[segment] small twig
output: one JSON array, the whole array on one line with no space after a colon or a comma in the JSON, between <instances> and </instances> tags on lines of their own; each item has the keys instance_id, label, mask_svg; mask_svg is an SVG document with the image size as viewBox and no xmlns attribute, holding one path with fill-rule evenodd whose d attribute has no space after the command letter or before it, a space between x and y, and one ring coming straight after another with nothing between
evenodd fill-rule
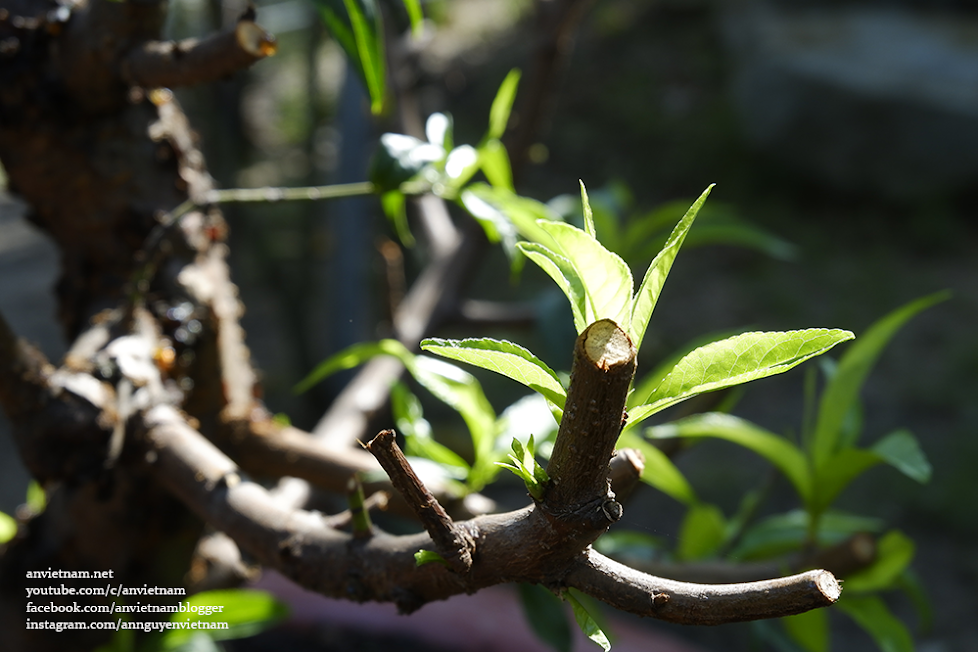
<instances>
[{"instance_id":1,"label":"small twig","mask_svg":"<svg viewBox=\"0 0 978 652\"><path fill-rule=\"evenodd\" d=\"M174 223L187 213L196 208L223 203L273 202L284 201L312 201L353 197L373 194L375 190L374 185L368 181L355 183L301 187L268 187L256 188L212 189L202 193L199 197L188 199L171 211L160 221L167 225Z\"/></svg>"},{"instance_id":2,"label":"small twig","mask_svg":"<svg viewBox=\"0 0 978 652\"><path fill-rule=\"evenodd\" d=\"M383 430L364 447L373 454L389 476L393 485L414 509L417 516L442 555L457 572L467 572L473 565L472 555L475 545L474 541L466 530L457 526L431 493L427 489L414 472L403 453L396 444L394 430Z\"/></svg>"}]
</instances>

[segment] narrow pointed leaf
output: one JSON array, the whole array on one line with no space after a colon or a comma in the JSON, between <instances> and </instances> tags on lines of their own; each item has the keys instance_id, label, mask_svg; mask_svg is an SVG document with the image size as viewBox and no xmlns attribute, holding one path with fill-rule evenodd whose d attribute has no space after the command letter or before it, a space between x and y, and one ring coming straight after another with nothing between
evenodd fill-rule
<instances>
[{"instance_id":1,"label":"narrow pointed leaf","mask_svg":"<svg viewBox=\"0 0 978 652\"><path fill-rule=\"evenodd\" d=\"M568 591L564 595L572 607L576 622L584 634L591 640L602 648L606 652L611 651L611 644L606 635L601 629L595 620L580 602Z\"/></svg>"},{"instance_id":2,"label":"narrow pointed leaf","mask_svg":"<svg viewBox=\"0 0 978 652\"><path fill-rule=\"evenodd\" d=\"M584 221L585 231L587 234L596 239L596 235L593 215L585 185L582 180L579 180L581 191L581 197Z\"/></svg>"},{"instance_id":3,"label":"narrow pointed leaf","mask_svg":"<svg viewBox=\"0 0 978 652\"><path fill-rule=\"evenodd\" d=\"M901 532L897 530L892 530L878 540L875 561L868 567L846 578L845 583L845 589L849 594L856 593L867 593L892 588L896 585L914 557L915 549L915 543Z\"/></svg>"},{"instance_id":4,"label":"narrow pointed leaf","mask_svg":"<svg viewBox=\"0 0 978 652\"><path fill-rule=\"evenodd\" d=\"M873 595L857 595L855 596L843 596L836 604L836 608L849 616L872 637L882 652L914 652L913 640L907 628L890 611L880 597Z\"/></svg>"},{"instance_id":5,"label":"narrow pointed leaf","mask_svg":"<svg viewBox=\"0 0 978 652\"><path fill-rule=\"evenodd\" d=\"M315 367L312 372L296 385L293 390L297 394L302 393L334 373L359 366L378 355L391 355L401 360L406 366L414 356L397 340L386 339L378 342L368 342L355 344L335 354Z\"/></svg>"},{"instance_id":6,"label":"narrow pointed leaf","mask_svg":"<svg viewBox=\"0 0 978 652\"><path fill-rule=\"evenodd\" d=\"M909 430L901 429L886 436L875 444L871 449L886 462L907 476L922 484L929 482L933 468L920 448L917 440Z\"/></svg>"},{"instance_id":7,"label":"narrow pointed leaf","mask_svg":"<svg viewBox=\"0 0 978 652\"><path fill-rule=\"evenodd\" d=\"M486 338L478 339L452 340L431 338L421 342L421 349L447 358L471 364L506 376L538 392L563 409L566 394L555 372L541 360L524 348L509 341Z\"/></svg>"},{"instance_id":8,"label":"narrow pointed leaf","mask_svg":"<svg viewBox=\"0 0 978 652\"><path fill-rule=\"evenodd\" d=\"M565 257L540 244L528 242L521 242L517 244L517 249L534 262L552 278L568 299L574 317L576 332L580 333L589 325L588 317L589 313L585 286L574 265Z\"/></svg>"},{"instance_id":9,"label":"narrow pointed leaf","mask_svg":"<svg viewBox=\"0 0 978 652\"><path fill-rule=\"evenodd\" d=\"M629 332L637 350L640 348L645 332L663 286L681 246L700 209L714 186L710 185L693 204L675 228L663 248L651 263L635 296L630 322Z\"/></svg>"},{"instance_id":10,"label":"narrow pointed leaf","mask_svg":"<svg viewBox=\"0 0 978 652\"><path fill-rule=\"evenodd\" d=\"M746 333L701 347L684 357L663 380L646 400L646 404L630 410L629 428L634 427L639 421L656 412L696 395L737 385L784 372L813 357L823 353L839 343L854 338L852 332L835 329L808 329L799 331Z\"/></svg>"},{"instance_id":11,"label":"narrow pointed leaf","mask_svg":"<svg viewBox=\"0 0 978 652\"><path fill-rule=\"evenodd\" d=\"M693 416L674 422L646 429L646 436L655 439L679 437L692 438L712 437L726 440L743 446L762 456L775 466L791 481L799 495L806 499L810 492L810 479L804 454L794 444L782 437L761 428L750 422L731 415L719 413L707 413Z\"/></svg>"},{"instance_id":12,"label":"narrow pointed leaf","mask_svg":"<svg viewBox=\"0 0 978 652\"><path fill-rule=\"evenodd\" d=\"M948 293L942 292L923 297L907 304L890 313L878 321L848 349L839 362L836 372L827 385L821 397L814 435L811 444L816 467L826 463L837 446L844 421L855 402L867 377L887 343L908 320L921 311L949 297Z\"/></svg>"},{"instance_id":13,"label":"narrow pointed leaf","mask_svg":"<svg viewBox=\"0 0 978 652\"><path fill-rule=\"evenodd\" d=\"M420 38L423 28L423 12L421 7L420 0L403 0L404 5L408 14L409 19L411 26L412 38Z\"/></svg>"},{"instance_id":14,"label":"narrow pointed leaf","mask_svg":"<svg viewBox=\"0 0 978 652\"><path fill-rule=\"evenodd\" d=\"M480 167L492 186L499 187L510 191L514 190L511 165L507 150L499 139L491 139L478 148Z\"/></svg>"},{"instance_id":15,"label":"narrow pointed leaf","mask_svg":"<svg viewBox=\"0 0 978 652\"><path fill-rule=\"evenodd\" d=\"M564 605L559 599L548 590L539 585L520 583L518 587L524 616L536 635L558 652L571 652L573 641L569 624Z\"/></svg>"},{"instance_id":16,"label":"narrow pointed leaf","mask_svg":"<svg viewBox=\"0 0 978 652\"><path fill-rule=\"evenodd\" d=\"M691 506L683 520L680 531L677 553L680 560L689 561L706 558L712 555L719 547L723 543L726 529L726 521L722 513L717 506L706 503L699 503Z\"/></svg>"},{"instance_id":17,"label":"narrow pointed leaf","mask_svg":"<svg viewBox=\"0 0 978 652\"><path fill-rule=\"evenodd\" d=\"M498 186L492 186L480 182L468 185L465 191L489 204L510 220L517 231L524 239L550 247L554 246L553 241L550 237L538 224L538 220L553 221L560 221L560 215L547 205L533 199L517 195L511 190Z\"/></svg>"},{"instance_id":18,"label":"narrow pointed leaf","mask_svg":"<svg viewBox=\"0 0 978 652\"><path fill-rule=\"evenodd\" d=\"M489 127L485 140L500 139L505 132L512 109L521 74L520 69L512 69L501 84L490 108Z\"/></svg>"},{"instance_id":19,"label":"narrow pointed leaf","mask_svg":"<svg viewBox=\"0 0 978 652\"><path fill-rule=\"evenodd\" d=\"M689 505L695 504L698 500L694 491L682 473L663 452L640 437L633 431L626 431L619 439L618 448L634 448L642 454L645 460L644 468L641 477L642 481L652 486L680 502Z\"/></svg>"},{"instance_id":20,"label":"narrow pointed leaf","mask_svg":"<svg viewBox=\"0 0 978 652\"><path fill-rule=\"evenodd\" d=\"M627 264L616 254L609 251L594 238L575 226L562 222L541 222L537 224L551 236L557 248L556 252L566 258L573 267L585 290L585 325L604 318L611 319L627 330L631 309L632 295L632 276Z\"/></svg>"}]
</instances>

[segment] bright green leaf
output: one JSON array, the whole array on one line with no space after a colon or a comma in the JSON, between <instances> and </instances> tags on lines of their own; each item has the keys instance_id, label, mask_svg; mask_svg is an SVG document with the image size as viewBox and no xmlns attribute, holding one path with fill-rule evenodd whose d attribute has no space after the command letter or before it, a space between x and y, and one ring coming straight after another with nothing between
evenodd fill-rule
<instances>
[{"instance_id":1,"label":"bright green leaf","mask_svg":"<svg viewBox=\"0 0 978 652\"><path fill-rule=\"evenodd\" d=\"M572 607L576 622L584 634L591 640L602 648L605 652L609 652L611 648L611 644L606 635L601 629L596 621L580 602L569 591L565 591L564 596Z\"/></svg>"},{"instance_id":2,"label":"bright green leaf","mask_svg":"<svg viewBox=\"0 0 978 652\"><path fill-rule=\"evenodd\" d=\"M500 139L505 132L513 106L521 74L518 69L512 69L508 74L500 86L490 108L489 125L485 140Z\"/></svg>"},{"instance_id":3,"label":"bright green leaf","mask_svg":"<svg viewBox=\"0 0 978 652\"><path fill-rule=\"evenodd\" d=\"M334 373L359 366L376 356L384 354L398 357L406 366L414 356L401 343L395 340L387 339L376 342L368 342L355 344L335 354L315 367L308 375L293 388L294 393L301 394Z\"/></svg>"},{"instance_id":4,"label":"bright green leaf","mask_svg":"<svg viewBox=\"0 0 978 652\"><path fill-rule=\"evenodd\" d=\"M26 503L32 513L36 515L41 513L45 510L47 503L47 499L45 491L37 481L32 479L28 484L26 495Z\"/></svg>"},{"instance_id":5,"label":"bright green leaf","mask_svg":"<svg viewBox=\"0 0 978 652\"><path fill-rule=\"evenodd\" d=\"M876 558L870 566L846 578L845 583L845 589L848 595L852 593L866 593L891 588L896 585L904 571L909 565L913 558L915 551L915 543L901 532L897 530L891 530L877 541Z\"/></svg>"},{"instance_id":6,"label":"bright green leaf","mask_svg":"<svg viewBox=\"0 0 978 652\"><path fill-rule=\"evenodd\" d=\"M9 515L3 512L0 512L0 545L1 545L11 540L17 534L18 527L15 519Z\"/></svg>"},{"instance_id":7,"label":"bright green leaf","mask_svg":"<svg viewBox=\"0 0 978 652\"><path fill-rule=\"evenodd\" d=\"M405 438L405 455L425 458L442 465L449 474L458 479L465 479L470 469L469 464L455 452L433 439L430 423L424 418L420 400L408 388L404 383L398 382L391 387L391 408L396 428Z\"/></svg>"},{"instance_id":8,"label":"bright green leaf","mask_svg":"<svg viewBox=\"0 0 978 652\"><path fill-rule=\"evenodd\" d=\"M648 324L670 269L697 214L711 192L714 185L710 185L689 209L673 231L663 248L651 263L635 296L630 321L629 332L637 351L640 347Z\"/></svg>"},{"instance_id":9,"label":"bright green leaf","mask_svg":"<svg viewBox=\"0 0 978 652\"><path fill-rule=\"evenodd\" d=\"M720 509L713 504L699 503L693 505L689 508L680 528L679 541L676 552L680 559L688 561L701 559L711 556L724 541L726 528L726 521Z\"/></svg>"},{"instance_id":10,"label":"bright green leaf","mask_svg":"<svg viewBox=\"0 0 978 652\"><path fill-rule=\"evenodd\" d=\"M422 549L414 554L416 565L419 567L425 564L434 562L439 563L447 567L448 563L438 552Z\"/></svg>"},{"instance_id":11,"label":"bright green leaf","mask_svg":"<svg viewBox=\"0 0 978 652\"><path fill-rule=\"evenodd\" d=\"M830 652L830 633L827 609L814 609L807 612L793 616L785 617L780 620L788 636L806 652Z\"/></svg>"},{"instance_id":12,"label":"bright green leaf","mask_svg":"<svg viewBox=\"0 0 978 652\"><path fill-rule=\"evenodd\" d=\"M808 329L796 331L760 333L756 332L746 333L701 347L684 357L663 380L646 400L646 404L629 411L630 417L628 427L632 428L649 415L696 395L737 385L784 372L813 357L823 353L839 343L854 338L851 332L835 329Z\"/></svg>"},{"instance_id":13,"label":"bright green leaf","mask_svg":"<svg viewBox=\"0 0 978 652\"><path fill-rule=\"evenodd\" d=\"M418 38L422 35L424 18L420 2L420 0L403 0L404 5L408 15L411 26L412 38Z\"/></svg>"},{"instance_id":14,"label":"bright green leaf","mask_svg":"<svg viewBox=\"0 0 978 652\"><path fill-rule=\"evenodd\" d=\"M617 444L619 448L633 448L637 450L643 455L645 462L641 478L645 482L680 502L689 505L695 504L698 500L691 486L681 472L663 452L640 437L633 431L626 431L620 437Z\"/></svg>"},{"instance_id":15,"label":"bright green leaf","mask_svg":"<svg viewBox=\"0 0 978 652\"><path fill-rule=\"evenodd\" d=\"M650 428L645 431L646 435L653 439L660 439L677 437L692 438L712 437L726 440L745 447L762 456L779 469L791 482L802 497L806 498L810 492L810 480L806 460L802 452L793 444L784 438L761 428L747 421L731 415L718 413L705 413L696 415L674 422Z\"/></svg>"},{"instance_id":16,"label":"bright green leaf","mask_svg":"<svg viewBox=\"0 0 978 652\"><path fill-rule=\"evenodd\" d=\"M493 186L483 183L473 183L466 187L466 191L492 206L510 220L520 235L527 240L549 246L553 244L552 239L539 225L539 220L552 221L559 221L561 216L545 204L530 198L522 197L503 187Z\"/></svg>"},{"instance_id":17,"label":"bright green leaf","mask_svg":"<svg viewBox=\"0 0 978 652\"><path fill-rule=\"evenodd\" d=\"M519 583L518 588L524 615L528 623L539 638L559 652L572 652L572 641L571 632L564 606L554 594L541 586L533 584Z\"/></svg>"},{"instance_id":18,"label":"bright green leaf","mask_svg":"<svg viewBox=\"0 0 978 652\"><path fill-rule=\"evenodd\" d=\"M288 607L268 592L248 589L227 589L201 592L192 596L183 602L188 606L188 611L178 612L172 615L171 622L194 622L227 623L228 629L203 630L214 640L224 640L242 638L254 635L274 625L288 616ZM183 629L172 629L167 631L162 640L162 649L171 649L180 645L189 639L195 630Z\"/></svg>"},{"instance_id":19,"label":"bright green leaf","mask_svg":"<svg viewBox=\"0 0 978 652\"><path fill-rule=\"evenodd\" d=\"M913 640L909 632L902 622L893 615L880 597L872 595L851 595L844 593L842 597L836 604L836 608L848 615L871 636L882 652L914 652Z\"/></svg>"},{"instance_id":20,"label":"bright green leaf","mask_svg":"<svg viewBox=\"0 0 978 652\"><path fill-rule=\"evenodd\" d=\"M478 339L450 340L431 338L421 342L421 349L446 358L465 362L504 375L538 392L562 409L567 395L555 372L541 360L524 348L509 341L486 338Z\"/></svg>"},{"instance_id":21,"label":"bright green leaf","mask_svg":"<svg viewBox=\"0 0 978 652\"><path fill-rule=\"evenodd\" d=\"M844 421L857 398L866 379L886 345L904 323L923 310L949 297L949 293L941 292L915 300L890 313L874 323L864 335L846 351L839 363L835 374L829 381L821 397L818 415L811 445L816 467L827 463L837 446Z\"/></svg>"},{"instance_id":22,"label":"bright green leaf","mask_svg":"<svg viewBox=\"0 0 978 652\"><path fill-rule=\"evenodd\" d=\"M371 109L374 114L378 114L382 111L386 93L386 64L384 50L384 37L382 15L375 0L315 0L315 4L328 29L347 54L364 84L371 99Z\"/></svg>"},{"instance_id":23,"label":"bright green leaf","mask_svg":"<svg viewBox=\"0 0 978 652\"><path fill-rule=\"evenodd\" d=\"M413 247L415 243L414 237L410 230L407 219L405 194L398 190L391 190L381 194L381 204L384 212L394 228L401 243L408 247Z\"/></svg>"},{"instance_id":24,"label":"bright green leaf","mask_svg":"<svg viewBox=\"0 0 978 652\"><path fill-rule=\"evenodd\" d=\"M571 261L565 257L540 244L528 242L519 242L516 248L534 262L553 279L566 296L570 304L575 323L576 333L580 333L590 324L586 290L583 281Z\"/></svg>"},{"instance_id":25,"label":"bright green leaf","mask_svg":"<svg viewBox=\"0 0 978 652\"><path fill-rule=\"evenodd\" d=\"M930 464L912 433L904 429L900 429L889 434L873 445L872 450L886 462L907 476L922 484L926 484L930 480L932 469Z\"/></svg>"},{"instance_id":26,"label":"bright green leaf","mask_svg":"<svg viewBox=\"0 0 978 652\"><path fill-rule=\"evenodd\" d=\"M592 237L596 239L596 235L593 214L588 197L587 191L583 181L579 180L581 191L581 198L584 221L585 232Z\"/></svg>"},{"instance_id":27,"label":"bright green leaf","mask_svg":"<svg viewBox=\"0 0 978 652\"><path fill-rule=\"evenodd\" d=\"M499 139L489 139L478 148L479 162L480 167L492 186L502 188L510 191L514 191L511 163L506 148Z\"/></svg>"},{"instance_id":28,"label":"bright green leaf","mask_svg":"<svg viewBox=\"0 0 978 652\"><path fill-rule=\"evenodd\" d=\"M539 222L538 226L551 236L554 244L553 252L567 259L585 289L585 326L601 319L610 319L627 330L631 310L632 276L627 264L616 254L607 250L594 238L575 226L562 222Z\"/></svg>"}]
</instances>

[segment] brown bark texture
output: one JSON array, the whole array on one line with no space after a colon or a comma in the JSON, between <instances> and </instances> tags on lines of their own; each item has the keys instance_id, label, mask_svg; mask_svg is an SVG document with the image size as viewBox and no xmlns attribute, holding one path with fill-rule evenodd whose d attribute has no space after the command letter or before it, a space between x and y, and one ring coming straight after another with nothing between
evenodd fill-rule
<instances>
[{"instance_id":1,"label":"brown bark texture","mask_svg":"<svg viewBox=\"0 0 978 652\"><path fill-rule=\"evenodd\" d=\"M169 43L159 40L166 3L84 0L68 7L45 0L0 0L0 154L12 189L30 205L29 218L52 238L61 251L62 275L57 290L60 319L71 349L61 364L53 365L0 319L0 403L12 423L20 456L50 497L44 513L21 521L19 535L0 552L0 624L8 650L88 650L107 641L107 632L24 629L27 570L113 570L115 584L200 587L243 580L249 573L245 557L324 594L359 601L391 601L408 613L429 602L504 582L535 582L557 591L572 586L621 609L686 624L710 624L796 613L836 601L840 587L830 573L819 571L768 582L707 588L653 577L605 559L589 547L623 513L619 498L633 488L642 469L639 455L614 451L636 354L628 335L607 319L591 325L577 341L566 408L548 471L551 479L541 499L511 513L482 514L492 503L420 481L386 432L367 445L377 459L349 444L362 437L370 414L381 407L400 365L382 362L367 367L348 389L371 396L368 401L338 399L314 435L274 423L258 398L261 391L238 320L242 310L228 269L225 219L202 199L214 185L188 122L169 89L225 77L274 52L274 40L246 13L232 30L194 42ZM431 241L432 261L409 290L393 321L397 337L411 347L458 307L463 280L486 240L473 225L456 230L436 197L420 199L418 213ZM350 514L329 516L302 509L308 483L342 494L353 476L383 466L392 482L367 483L367 493L398 490L391 508L416 514L426 531L408 536L343 531ZM449 562L416 566L414 552L435 549ZM269 491L250 476L299 477ZM111 596L52 598L53 602L107 604ZM199 206L173 220L170 213L189 199ZM140 596L143 603L176 598ZM201 540L205 524L217 531Z\"/></svg>"}]
</instances>

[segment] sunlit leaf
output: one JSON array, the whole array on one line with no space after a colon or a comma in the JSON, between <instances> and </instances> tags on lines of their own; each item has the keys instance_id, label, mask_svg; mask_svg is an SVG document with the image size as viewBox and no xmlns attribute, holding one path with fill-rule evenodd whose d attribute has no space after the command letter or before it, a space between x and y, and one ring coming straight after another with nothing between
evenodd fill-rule
<instances>
[{"instance_id":1,"label":"sunlit leaf","mask_svg":"<svg viewBox=\"0 0 978 652\"><path fill-rule=\"evenodd\" d=\"M32 479L28 484L26 495L26 503L34 515L40 514L45 510L47 503L47 497L45 491L37 481Z\"/></svg>"},{"instance_id":2,"label":"sunlit leaf","mask_svg":"<svg viewBox=\"0 0 978 652\"><path fill-rule=\"evenodd\" d=\"M426 121L425 128L425 136L428 142L441 147L443 151L447 152L453 150L453 122L451 116L445 113L435 112L430 115Z\"/></svg>"},{"instance_id":3,"label":"sunlit leaf","mask_svg":"<svg viewBox=\"0 0 978 652\"><path fill-rule=\"evenodd\" d=\"M590 324L586 290L583 282L577 270L569 259L540 244L529 242L519 242L516 248L534 262L553 279L568 299L573 315L577 333L580 333Z\"/></svg>"},{"instance_id":4,"label":"sunlit leaf","mask_svg":"<svg viewBox=\"0 0 978 652\"><path fill-rule=\"evenodd\" d=\"M662 250L652 261L635 296L628 330L637 351L640 347L650 319L672 265L697 214L711 192L714 185L710 185L689 209L673 231Z\"/></svg>"},{"instance_id":5,"label":"sunlit leaf","mask_svg":"<svg viewBox=\"0 0 978 652\"><path fill-rule=\"evenodd\" d=\"M397 382L391 387L391 408L396 428L405 438L405 454L409 456L424 457L455 471L451 475L457 479L465 479L470 469L469 464L455 452L435 440L432 435L431 425L424 417L421 403L417 396L403 383Z\"/></svg>"},{"instance_id":6,"label":"sunlit leaf","mask_svg":"<svg viewBox=\"0 0 978 652\"><path fill-rule=\"evenodd\" d=\"M434 551L422 549L414 554L415 561L417 567L433 562L448 566L448 562L438 553Z\"/></svg>"},{"instance_id":7,"label":"sunlit leaf","mask_svg":"<svg viewBox=\"0 0 978 652\"><path fill-rule=\"evenodd\" d=\"M871 592L894 587L898 582L902 574L912 561L915 551L915 543L901 532L897 530L891 530L878 540L876 551L876 558L871 565L847 577L845 581L846 594Z\"/></svg>"},{"instance_id":8,"label":"sunlit leaf","mask_svg":"<svg viewBox=\"0 0 978 652\"><path fill-rule=\"evenodd\" d=\"M530 241L546 245L552 245L552 239L539 225L539 220L560 220L560 216L555 211L545 204L530 198L522 197L503 187L495 187L482 183L473 183L466 187L466 191L488 203L495 208L512 222L518 233L524 238Z\"/></svg>"},{"instance_id":9,"label":"sunlit leaf","mask_svg":"<svg viewBox=\"0 0 978 652\"><path fill-rule=\"evenodd\" d=\"M807 360L823 353L839 343L854 338L851 332L835 329L808 329L796 331L763 333L759 332L746 333L701 347L684 357L651 393L644 404L629 411L629 429L652 414L693 396L785 372Z\"/></svg>"},{"instance_id":10,"label":"sunlit leaf","mask_svg":"<svg viewBox=\"0 0 978 652\"><path fill-rule=\"evenodd\" d=\"M923 484L928 483L931 477L932 467L921 449L917 440L909 430L901 429L889 434L872 446L872 450L886 462L907 476Z\"/></svg>"},{"instance_id":11,"label":"sunlit leaf","mask_svg":"<svg viewBox=\"0 0 978 652\"><path fill-rule=\"evenodd\" d=\"M447 154L440 145L429 143L408 135L392 133L385 133L380 137L378 146L371 159L367 177L380 193L399 189L403 183L413 178L431 163L442 160Z\"/></svg>"},{"instance_id":12,"label":"sunlit leaf","mask_svg":"<svg viewBox=\"0 0 978 652\"><path fill-rule=\"evenodd\" d=\"M800 496L806 499L810 492L810 479L804 454L796 446L786 439L759 427L750 422L731 415L718 413L705 413L696 415L674 422L646 429L645 435L653 439L658 439L678 437L693 438L712 437L726 440L745 447L762 456L779 469L794 485Z\"/></svg>"},{"instance_id":13,"label":"sunlit leaf","mask_svg":"<svg viewBox=\"0 0 978 652\"><path fill-rule=\"evenodd\" d=\"M605 248L595 239L584 231L567 223L539 221L538 225L552 238L554 245L553 251L567 259L585 289L585 326L601 319L612 319L626 331L631 310L632 276L627 264L618 256Z\"/></svg>"},{"instance_id":14,"label":"sunlit leaf","mask_svg":"<svg viewBox=\"0 0 978 652\"><path fill-rule=\"evenodd\" d=\"M789 637L806 652L830 652L830 633L827 609L814 609L807 612L793 616L785 617L781 619L782 624Z\"/></svg>"},{"instance_id":15,"label":"sunlit leaf","mask_svg":"<svg viewBox=\"0 0 978 652\"><path fill-rule=\"evenodd\" d=\"M847 614L863 629L871 636L882 652L913 652L914 648L913 640L908 630L899 619L895 617L885 604L882 599L874 595L851 595L844 592L840 600L836 603L835 608Z\"/></svg>"},{"instance_id":16,"label":"sunlit leaf","mask_svg":"<svg viewBox=\"0 0 978 652\"><path fill-rule=\"evenodd\" d=\"M663 452L640 437L633 431L626 431L618 439L618 448L633 448L637 450L643 455L645 462L641 477L643 481L684 504L691 505L697 503L697 498L691 486L679 470Z\"/></svg>"},{"instance_id":17,"label":"sunlit leaf","mask_svg":"<svg viewBox=\"0 0 978 652\"><path fill-rule=\"evenodd\" d=\"M513 106L521 74L519 69L512 69L508 74L500 86L490 108L489 125L485 140L500 139L505 132Z\"/></svg>"},{"instance_id":18,"label":"sunlit leaf","mask_svg":"<svg viewBox=\"0 0 978 652\"><path fill-rule=\"evenodd\" d=\"M505 146L497 139L490 139L478 148L479 160L480 167L492 186L512 191L514 187L510 160Z\"/></svg>"},{"instance_id":19,"label":"sunlit leaf","mask_svg":"<svg viewBox=\"0 0 978 652\"><path fill-rule=\"evenodd\" d=\"M571 630L568 621L564 605L553 593L539 585L520 583L518 587L524 615L528 623L539 638L559 652L571 652L572 648Z\"/></svg>"},{"instance_id":20,"label":"sunlit leaf","mask_svg":"<svg viewBox=\"0 0 978 652\"><path fill-rule=\"evenodd\" d=\"M408 15L411 26L412 38L419 38L423 30L423 24L424 18L420 0L403 0L404 5Z\"/></svg>"},{"instance_id":21,"label":"sunlit leaf","mask_svg":"<svg viewBox=\"0 0 978 652\"><path fill-rule=\"evenodd\" d=\"M288 616L288 607L268 592L248 589L225 589L198 593L185 600L188 610L174 613L171 622L193 622L222 624L227 623L228 629L200 629L214 640L227 640L252 636L276 624ZM194 632L194 629L169 629L162 639L162 649L172 649L187 641Z\"/></svg>"},{"instance_id":22,"label":"sunlit leaf","mask_svg":"<svg viewBox=\"0 0 978 652\"><path fill-rule=\"evenodd\" d=\"M381 202L383 210L394 228L401 243L409 247L413 247L415 243L414 237L410 230L407 219L405 196L400 190L391 190L381 194Z\"/></svg>"},{"instance_id":23,"label":"sunlit leaf","mask_svg":"<svg viewBox=\"0 0 978 652\"><path fill-rule=\"evenodd\" d=\"M904 323L923 310L948 298L949 293L941 292L915 300L890 313L873 324L866 333L844 353L834 375L829 381L821 397L819 409L811 446L816 466L826 464L837 447L843 422L857 398L866 379L886 345Z\"/></svg>"},{"instance_id":24,"label":"sunlit leaf","mask_svg":"<svg viewBox=\"0 0 978 652\"><path fill-rule=\"evenodd\" d=\"M359 366L378 355L390 355L400 359L402 363L409 364L413 356L401 343L395 340L386 339L376 342L368 342L355 344L335 354L319 364L301 381L292 389L296 393L302 393L334 373Z\"/></svg>"},{"instance_id":25,"label":"sunlit leaf","mask_svg":"<svg viewBox=\"0 0 978 652\"><path fill-rule=\"evenodd\" d=\"M587 234L596 239L596 235L593 214L588 197L587 191L583 181L579 180L581 191L581 198L584 222L584 229Z\"/></svg>"},{"instance_id":26,"label":"sunlit leaf","mask_svg":"<svg viewBox=\"0 0 978 652\"><path fill-rule=\"evenodd\" d=\"M715 505L704 503L700 503L690 506L681 524L677 549L677 556L683 560L694 560L701 559L711 556L724 541L726 528L726 521L720 509Z\"/></svg>"},{"instance_id":27,"label":"sunlit leaf","mask_svg":"<svg viewBox=\"0 0 978 652\"><path fill-rule=\"evenodd\" d=\"M565 591L564 596L572 607L576 622L584 634L591 640L598 645L606 652L610 651L611 645L607 636L598 625L598 624L581 602L572 595L570 591Z\"/></svg>"},{"instance_id":28,"label":"sunlit leaf","mask_svg":"<svg viewBox=\"0 0 978 652\"><path fill-rule=\"evenodd\" d=\"M347 54L365 85L371 100L371 111L375 114L382 113L386 94L386 68L382 14L375 0L315 0L315 4L328 29Z\"/></svg>"},{"instance_id":29,"label":"sunlit leaf","mask_svg":"<svg viewBox=\"0 0 978 652\"><path fill-rule=\"evenodd\" d=\"M540 393L549 400L562 408L567 394L561 385L556 373L542 361L524 348L509 341L486 338L476 339L452 340L429 338L421 342L421 349L447 358L471 364L506 376Z\"/></svg>"},{"instance_id":30,"label":"sunlit leaf","mask_svg":"<svg viewBox=\"0 0 978 652\"><path fill-rule=\"evenodd\" d=\"M3 512L0 512L0 545L1 545L11 540L17 534L17 524L15 519L9 515Z\"/></svg>"}]
</instances>

